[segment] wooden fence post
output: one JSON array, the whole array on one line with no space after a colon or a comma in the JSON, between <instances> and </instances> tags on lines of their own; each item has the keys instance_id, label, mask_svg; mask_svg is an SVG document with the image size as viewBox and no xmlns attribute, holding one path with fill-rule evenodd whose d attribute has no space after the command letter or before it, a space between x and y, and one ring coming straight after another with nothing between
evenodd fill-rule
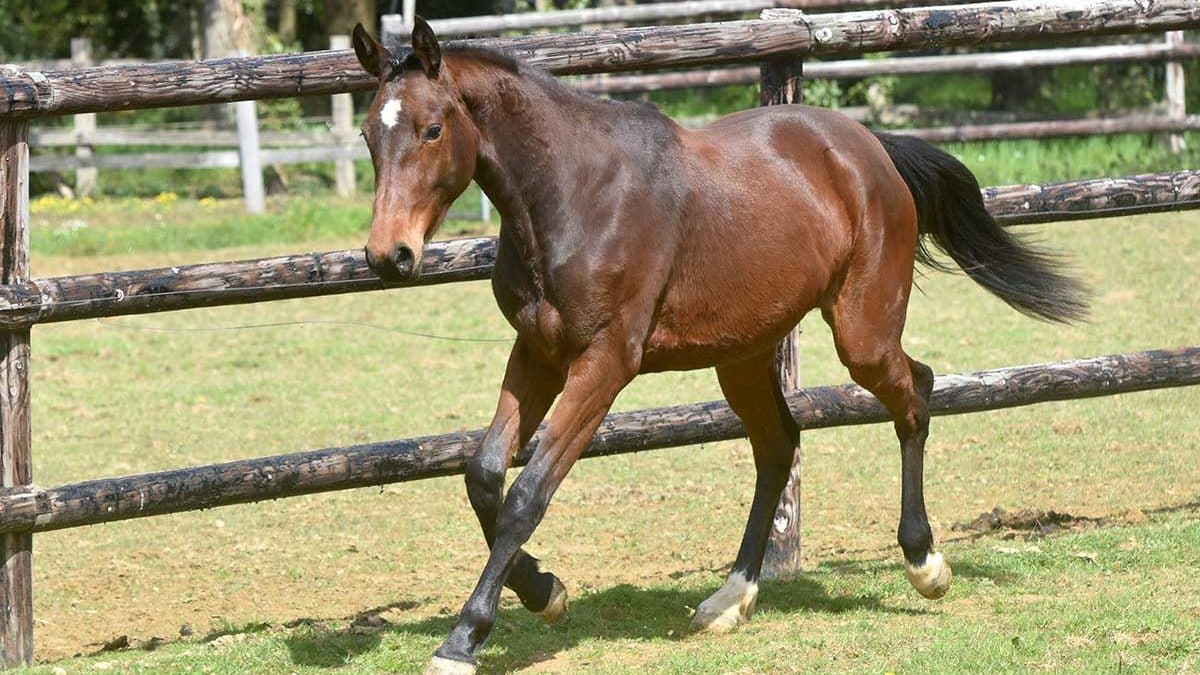
<instances>
[{"instance_id":1,"label":"wooden fence post","mask_svg":"<svg viewBox=\"0 0 1200 675\"><path fill-rule=\"evenodd\" d=\"M252 100L234 102L236 113L236 121L239 149L239 162L241 170L244 195L245 211L250 214L259 214L265 210L265 194L259 150L256 103Z\"/></svg>"},{"instance_id":2,"label":"wooden fence post","mask_svg":"<svg viewBox=\"0 0 1200 675\"><path fill-rule=\"evenodd\" d=\"M74 116L74 127L76 138L76 157L87 158L93 154L92 135L96 130L97 118L95 113L85 113ZM98 169L82 167L75 170L75 196L80 198L92 195L96 188L98 177ZM93 65L90 39L85 37L71 38L71 60L73 68L83 68Z\"/></svg>"},{"instance_id":3,"label":"wooden fence post","mask_svg":"<svg viewBox=\"0 0 1200 675\"><path fill-rule=\"evenodd\" d=\"M798 440L787 484L776 510L773 526L762 568L762 577L767 578L787 577L800 571L800 509L801 451ZM786 58L765 63L760 68L760 105L776 105L802 102L802 61L797 58ZM780 383L786 395L799 388L799 344L800 329L798 325L779 345L776 360Z\"/></svg>"},{"instance_id":4,"label":"wooden fence post","mask_svg":"<svg viewBox=\"0 0 1200 675\"><path fill-rule=\"evenodd\" d=\"M26 328L0 331L0 483L5 491L32 483L29 378L30 329ZM0 284L16 284L28 281L28 161L28 123L24 121L0 122ZM33 651L32 590L32 536L28 533L0 535L0 666L7 667L31 664Z\"/></svg>"},{"instance_id":5,"label":"wooden fence post","mask_svg":"<svg viewBox=\"0 0 1200 675\"><path fill-rule=\"evenodd\" d=\"M1168 118L1181 120L1186 118L1185 79L1183 64L1177 61L1166 62L1165 93ZM1169 145L1172 153L1179 153L1186 149L1185 138L1181 133L1174 133L1169 136ZM1184 44L1184 31L1168 31L1166 35L1166 42L1170 47Z\"/></svg>"},{"instance_id":6,"label":"wooden fence post","mask_svg":"<svg viewBox=\"0 0 1200 675\"><path fill-rule=\"evenodd\" d=\"M354 123L353 98L349 93L332 95L332 120L335 143L340 147L348 146L354 141L353 127ZM352 197L356 190L356 182L354 160L347 158L335 159L335 192L340 197ZM345 50L351 48L350 36L333 34L330 38L330 48L334 50Z\"/></svg>"}]
</instances>

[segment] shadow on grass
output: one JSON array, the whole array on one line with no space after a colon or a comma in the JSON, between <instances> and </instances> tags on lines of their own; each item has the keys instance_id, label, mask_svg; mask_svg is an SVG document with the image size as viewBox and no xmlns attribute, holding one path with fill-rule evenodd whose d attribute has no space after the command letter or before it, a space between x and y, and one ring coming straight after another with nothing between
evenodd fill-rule
<instances>
[{"instance_id":1,"label":"shadow on grass","mask_svg":"<svg viewBox=\"0 0 1200 675\"><path fill-rule=\"evenodd\" d=\"M903 577L904 572L898 563L890 560L832 560L821 562L817 569L822 572L828 572L836 574L871 575L882 573L893 574ZM953 575L957 578L986 578L997 584L1010 582L1018 578L1002 566L983 563L970 559L955 559L952 554L948 561L952 568Z\"/></svg>"},{"instance_id":2,"label":"shadow on grass","mask_svg":"<svg viewBox=\"0 0 1200 675\"><path fill-rule=\"evenodd\" d=\"M550 659L586 640L662 640L684 642L688 639L691 610L716 589L716 585L702 589L641 589L628 585L621 585L572 599L567 618L559 625L548 627L515 603L499 611L491 642L493 646L480 656L480 673L505 673ZM313 631L287 639L294 664L301 666L333 666L345 663L347 658L378 647L381 634L394 633L441 639L453 628L455 616L443 615L409 623L389 624L373 635L356 635L353 628L343 631ZM760 593L760 608L783 612L809 611L827 613L838 613L862 610L885 613L921 614L921 611L885 605L880 594L833 596L827 594L823 586L805 575L790 579L763 581Z\"/></svg>"},{"instance_id":3,"label":"shadow on grass","mask_svg":"<svg viewBox=\"0 0 1200 675\"><path fill-rule=\"evenodd\" d=\"M344 665L353 657L373 650L380 645L383 630L389 626L379 615L392 610L406 610L416 608L420 603L406 600L379 606L356 613L352 618L348 629L336 630L325 627L324 622L312 619L300 619L287 623L287 627L300 629L289 635L284 641L289 651L292 662L298 665L322 667L334 667Z\"/></svg>"},{"instance_id":4,"label":"shadow on grass","mask_svg":"<svg viewBox=\"0 0 1200 675\"><path fill-rule=\"evenodd\" d=\"M285 640L292 662L297 665L320 667L334 667L346 665L349 659L377 648L382 640L379 632L361 633L351 629L335 631L317 626L309 626L292 634Z\"/></svg>"}]
</instances>

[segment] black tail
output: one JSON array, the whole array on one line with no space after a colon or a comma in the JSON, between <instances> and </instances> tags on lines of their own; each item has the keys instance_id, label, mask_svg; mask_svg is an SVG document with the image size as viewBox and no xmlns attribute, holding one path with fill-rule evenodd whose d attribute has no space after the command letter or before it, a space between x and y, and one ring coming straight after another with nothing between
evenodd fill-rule
<instances>
[{"instance_id":1,"label":"black tail","mask_svg":"<svg viewBox=\"0 0 1200 675\"><path fill-rule=\"evenodd\" d=\"M954 271L949 266L936 260L927 247L927 238L950 256L970 278L1020 312L1041 319L1066 323L1084 319L1088 310L1087 291L1080 282L1055 270L1063 266L1060 257L1032 247L996 223L985 207L976 178L960 161L923 140L900 135L876 134L910 190L916 206L921 239L915 255L918 261L942 271Z\"/></svg>"}]
</instances>

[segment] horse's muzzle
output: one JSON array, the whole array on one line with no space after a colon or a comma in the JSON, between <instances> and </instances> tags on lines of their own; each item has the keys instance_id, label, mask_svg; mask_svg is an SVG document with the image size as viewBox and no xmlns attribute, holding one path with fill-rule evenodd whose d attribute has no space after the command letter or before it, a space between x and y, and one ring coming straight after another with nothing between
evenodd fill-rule
<instances>
[{"instance_id":1,"label":"horse's muzzle","mask_svg":"<svg viewBox=\"0 0 1200 675\"><path fill-rule=\"evenodd\" d=\"M393 250L389 256L384 257L376 256L369 247L363 248L368 266L377 276L386 281L408 281L414 279L418 274L415 254L409 246L400 243Z\"/></svg>"}]
</instances>

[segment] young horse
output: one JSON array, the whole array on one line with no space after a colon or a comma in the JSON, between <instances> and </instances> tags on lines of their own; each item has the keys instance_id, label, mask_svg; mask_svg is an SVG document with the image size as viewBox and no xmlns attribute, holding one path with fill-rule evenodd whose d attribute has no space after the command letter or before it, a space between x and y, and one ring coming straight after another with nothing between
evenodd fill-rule
<instances>
[{"instance_id":1,"label":"young horse","mask_svg":"<svg viewBox=\"0 0 1200 675\"><path fill-rule=\"evenodd\" d=\"M427 24L417 18L410 50L395 56L358 27L352 40L360 64L381 81L363 129L376 171L375 213L365 251L369 266L383 279L406 280L419 274L423 245L468 182L476 180L503 216L492 287L500 308L517 332L493 420L466 471L467 492L491 551L481 578L427 672L468 673L493 625L502 584L513 588L526 608L553 622L566 611L565 587L522 548L540 522L555 491L592 437L617 394L640 372L715 367L723 394L747 428L757 471L753 501L739 552L724 586L698 607L694 622L699 629L726 630L749 618L755 607L759 572L772 520L799 436L773 369L776 343L815 306L832 328L838 354L854 381L873 393L891 413L902 453L902 495L898 536L909 581L926 598L940 598L950 586L950 567L934 547L922 497L922 465L933 373L903 352L901 341L915 258L934 265L919 236L943 249L968 275L1018 311L1060 322L1081 317L1087 305L1077 283L1053 270L1054 259L1031 249L997 226L984 208L976 179L960 162L920 140L873 134L840 113L793 104L738 112L698 130L686 130L647 106L596 99L502 54L463 47L441 47ZM556 405L531 460L504 498L503 481L513 453L528 442L556 398Z\"/></svg>"}]
</instances>

